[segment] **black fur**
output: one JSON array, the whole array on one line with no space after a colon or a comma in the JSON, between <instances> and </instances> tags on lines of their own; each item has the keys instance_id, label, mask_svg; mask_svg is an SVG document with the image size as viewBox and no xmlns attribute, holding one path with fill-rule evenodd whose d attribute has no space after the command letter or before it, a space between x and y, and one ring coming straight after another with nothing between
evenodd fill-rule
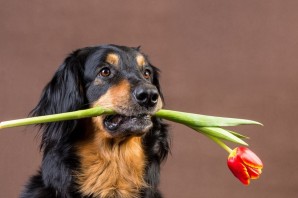
<instances>
[{"instance_id":1,"label":"black fur","mask_svg":"<svg viewBox=\"0 0 298 198\"><path fill-rule=\"evenodd\" d=\"M32 111L31 116L40 116L89 108L91 103L99 98L110 88L112 81L116 81L122 78L136 79L129 82L137 82L140 75L135 69L129 68L129 73L120 74L125 76L118 76L97 87L92 85L97 76L98 70L98 65L103 64L102 61L106 54L110 52L115 52L127 57L125 64L130 67L129 62L132 53L139 52L139 48L130 48L122 46L110 45L90 47L77 50L68 56L59 68L52 79L45 87L38 105ZM80 193L76 182L72 172L79 170L80 164L79 158L75 151L74 144L78 142L83 135L81 130L85 130L83 125L85 120L73 120L61 122L49 123L40 125L42 132L41 148L43 155L41 167L37 174L30 179L20 197L23 198L45 198L49 197L64 198L69 198L84 197ZM159 118L153 118L153 128L143 136L143 144L147 160L145 180L151 186L140 191L140 198L160 198L162 197L157 188L159 181L160 164L166 158L169 151L169 141L167 127ZM160 95L162 96L158 79L158 69L150 64L153 74L151 82L158 90ZM92 198L91 194L88 198Z\"/></svg>"}]
</instances>

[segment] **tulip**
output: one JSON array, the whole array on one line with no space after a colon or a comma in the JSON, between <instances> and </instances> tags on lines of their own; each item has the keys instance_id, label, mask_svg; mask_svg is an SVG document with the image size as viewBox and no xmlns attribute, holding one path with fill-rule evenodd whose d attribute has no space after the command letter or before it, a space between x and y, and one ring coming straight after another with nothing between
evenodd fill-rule
<instances>
[{"instance_id":1,"label":"tulip","mask_svg":"<svg viewBox=\"0 0 298 198\"><path fill-rule=\"evenodd\" d=\"M238 178L243 184L247 185L250 183L250 179L258 179L262 171L263 165L262 161L261 161L257 155L247 148L245 147L238 147L233 150L232 151L229 156L227 162L229 168L236 178Z\"/></svg>"},{"instance_id":2,"label":"tulip","mask_svg":"<svg viewBox=\"0 0 298 198\"><path fill-rule=\"evenodd\" d=\"M233 174L243 183L247 185L249 184L250 179L257 179L261 173L263 165L260 159L250 150L244 147L238 147L233 150L226 145L223 140L232 142L247 146L249 145L243 140L249 138L236 132L221 128L227 126L234 126L246 124L252 124L263 125L260 123L255 121L243 119L218 117L182 112L162 109L154 114L154 116L172 121L178 123L183 124L207 136L229 153L230 153L228 160L228 165ZM93 108L57 114L13 120L0 122L0 129L37 124L78 119L103 115L103 114L107 115L116 113L112 110L101 107L93 107Z\"/></svg>"}]
</instances>

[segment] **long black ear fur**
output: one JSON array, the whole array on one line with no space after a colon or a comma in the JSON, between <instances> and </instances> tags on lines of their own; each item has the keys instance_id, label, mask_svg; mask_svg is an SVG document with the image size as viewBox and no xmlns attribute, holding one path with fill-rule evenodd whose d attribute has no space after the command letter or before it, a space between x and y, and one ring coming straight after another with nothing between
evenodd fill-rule
<instances>
[{"instance_id":1,"label":"long black ear fur","mask_svg":"<svg viewBox=\"0 0 298 198\"><path fill-rule=\"evenodd\" d=\"M67 57L62 65L58 69L50 82L47 84L42 93L41 98L37 106L32 110L31 115L34 116L40 116L59 113L77 110L82 108L85 100L84 95L84 89L82 77L83 71L83 66L81 61L77 57L78 52L74 52L74 53ZM41 148L45 149L48 146L61 145L60 143L70 137L70 133L75 129L77 125L77 121L66 121L64 122L48 123L40 125L43 130Z\"/></svg>"}]
</instances>

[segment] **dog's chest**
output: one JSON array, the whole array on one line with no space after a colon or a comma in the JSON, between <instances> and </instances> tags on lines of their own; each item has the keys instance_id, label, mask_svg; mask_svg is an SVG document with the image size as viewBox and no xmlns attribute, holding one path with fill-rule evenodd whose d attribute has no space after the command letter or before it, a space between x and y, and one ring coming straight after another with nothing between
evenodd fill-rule
<instances>
[{"instance_id":1,"label":"dog's chest","mask_svg":"<svg viewBox=\"0 0 298 198\"><path fill-rule=\"evenodd\" d=\"M146 186L146 182L144 181L145 157L140 137L133 137L120 143L116 143L113 145L101 137L97 137L90 141L86 141L78 146L78 152L81 160L81 169L76 175L81 192L85 195L93 195L94 197L109 198L129 198L138 197L139 191Z\"/></svg>"}]
</instances>

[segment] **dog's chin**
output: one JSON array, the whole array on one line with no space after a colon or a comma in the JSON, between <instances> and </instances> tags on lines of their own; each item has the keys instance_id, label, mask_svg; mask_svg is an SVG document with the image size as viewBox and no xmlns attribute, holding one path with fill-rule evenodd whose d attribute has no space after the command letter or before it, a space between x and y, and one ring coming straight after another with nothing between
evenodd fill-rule
<instances>
[{"instance_id":1,"label":"dog's chin","mask_svg":"<svg viewBox=\"0 0 298 198\"><path fill-rule=\"evenodd\" d=\"M153 124L151 119L151 115L145 114L136 115L132 115L128 116L120 114L116 114L114 115L110 115L106 116L103 120L103 124L105 128L112 137L117 137L136 136L140 136L149 131Z\"/></svg>"}]
</instances>

